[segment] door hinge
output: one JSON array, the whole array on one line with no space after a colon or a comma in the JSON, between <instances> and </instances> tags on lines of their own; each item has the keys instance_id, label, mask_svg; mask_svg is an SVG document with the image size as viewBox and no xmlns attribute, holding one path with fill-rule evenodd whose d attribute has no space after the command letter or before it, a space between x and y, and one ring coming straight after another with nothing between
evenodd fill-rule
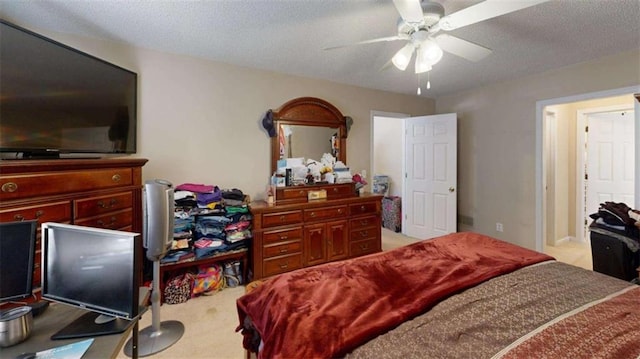
<instances>
[{"instance_id":1,"label":"door hinge","mask_svg":"<svg viewBox=\"0 0 640 359\"><path fill-rule=\"evenodd\" d=\"M589 125L585 126L585 132L588 132L589 130L589 126L587 126Z\"/></svg>"},{"instance_id":2,"label":"door hinge","mask_svg":"<svg viewBox=\"0 0 640 359\"><path fill-rule=\"evenodd\" d=\"M584 178L586 180L588 180L588 175L586 172Z\"/></svg>"}]
</instances>

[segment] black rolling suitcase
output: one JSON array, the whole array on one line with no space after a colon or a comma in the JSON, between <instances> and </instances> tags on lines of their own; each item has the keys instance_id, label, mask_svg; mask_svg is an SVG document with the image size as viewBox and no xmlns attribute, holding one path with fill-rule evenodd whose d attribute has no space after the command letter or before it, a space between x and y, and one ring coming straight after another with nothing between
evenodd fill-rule
<instances>
[{"instance_id":1,"label":"black rolling suitcase","mask_svg":"<svg viewBox=\"0 0 640 359\"><path fill-rule=\"evenodd\" d=\"M638 277L638 273L636 270L640 265L640 251L638 241L616 232L612 230L605 229L593 224L590 227L590 236L592 256L593 270L611 276L628 281Z\"/></svg>"}]
</instances>

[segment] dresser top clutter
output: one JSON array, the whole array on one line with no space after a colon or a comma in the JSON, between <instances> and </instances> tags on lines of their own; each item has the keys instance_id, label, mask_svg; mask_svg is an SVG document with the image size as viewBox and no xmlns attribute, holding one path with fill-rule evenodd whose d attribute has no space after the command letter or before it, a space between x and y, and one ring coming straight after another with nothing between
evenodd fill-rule
<instances>
[{"instance_id":1,"label":"dresser top clutter","mask_svg":"<svg viewBox=\"0 0 640 359\"><path fill-rule=\"evenodd\" d=\"M347 165L346 146L348 132L353 120L343 115L336 107L324 100L310 97L301 97L287 102L274 111L269 110L262 121L271 141L271 164L272 174L267 201L255 201L250 203L253 219L249 279L256 280L301 268L338 260L347 259L381 251L381 195L361 193L360 187L366 183L358 176L352 175Z\"/></svg>"}]
</instances>

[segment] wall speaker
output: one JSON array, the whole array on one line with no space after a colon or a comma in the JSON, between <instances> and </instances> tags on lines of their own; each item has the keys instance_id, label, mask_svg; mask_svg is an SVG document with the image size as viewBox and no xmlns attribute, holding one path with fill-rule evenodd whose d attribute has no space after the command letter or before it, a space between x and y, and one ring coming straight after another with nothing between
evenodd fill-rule
<instances>
[{"instance_id":1,"label":"wall speaker","mask_svg":"<svg viewBox=\"0 0 640 359\"><path fill-rule=\"evenodd\" d=\"M147 250L146 256L149 260L154 261L162 259L171 246L173 238L174 220L174 191L171 183L165 180L159 179L145 181L144 189L143 210L143 245Z\"/></svg>"}]
</instances>

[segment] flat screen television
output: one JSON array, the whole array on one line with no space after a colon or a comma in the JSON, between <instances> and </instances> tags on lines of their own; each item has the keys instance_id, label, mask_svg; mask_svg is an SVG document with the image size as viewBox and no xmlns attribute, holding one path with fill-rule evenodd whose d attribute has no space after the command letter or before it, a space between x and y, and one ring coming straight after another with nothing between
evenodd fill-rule
<instances>
[{"instance_id":1,"label":"flat screen television","mask_svg":"<svg viewBox=\"0 0 640 359\"><path fill-rule=\"evenodd\" d=\"M128 154L136 152L137 88L137 74L133 72L13 24L0 20L0 149L3 158L13 158L59 157L63 154L82 154L89 156L119 153Z\"/></svg>"},{"instance_id":2,"label":"flat screen television","mask_svg":"<svg viewBox=\"0 0 640 359\"><path fill-rule=\"evenodd\" d=\"M37 220L31 220L27 221L11 222L0 223L0 303L15 301L30 297L33 289L33 278L36 244Z\"/></svg>"},{"instance_id":3,"label":"flat screen television","mask_svg":"<svg viewBox=\"0 0 640 359\"><path fill-rule=\"evenodd\" d=\"M51 339L64 339L103 335L124 332L139 313L139 283L141 259L141 236L136 233L79 226L75 225L52 223L43 223L42 228L42 295L44 299L84 309L90 311L54 335Z\"/></svg>"}]
</instances>

